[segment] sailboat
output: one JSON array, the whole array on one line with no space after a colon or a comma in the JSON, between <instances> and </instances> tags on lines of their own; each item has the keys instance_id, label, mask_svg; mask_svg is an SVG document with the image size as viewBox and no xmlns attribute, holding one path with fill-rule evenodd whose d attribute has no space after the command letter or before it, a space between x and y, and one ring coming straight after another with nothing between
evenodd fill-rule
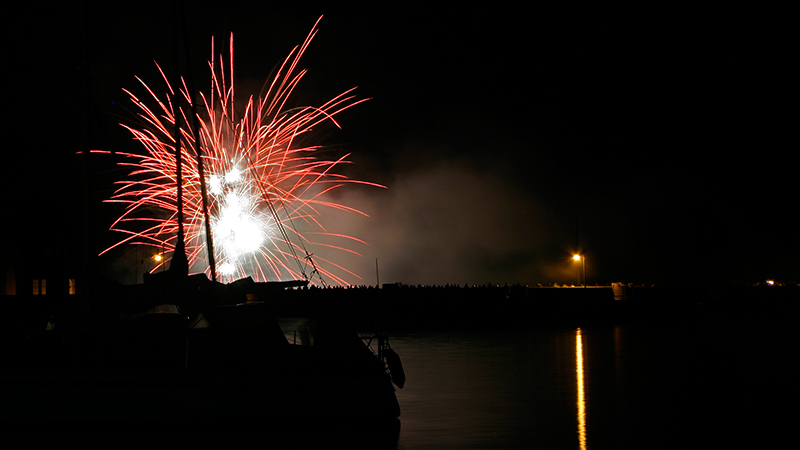
<instances>
[{"instance_id":1,"label":"sailboat","mask_svg":"<svg viewBox=\"0 0 800 450\"><path fill-rule=\"evenodd\" d=\"M394 387L403 387L405 378L400 361L383 334L360 336L339 304L322 301L308 301L308 280L258 283L247 277L225 285L202 274L188 274L178 250L168 271L146 275L142 284L95 286L95 301L86 307L83 330L64 335L60 338L28 343L27 352L49 358L30 368L15 362L0 373L4 390L0 421L56 420L205 420L282 417L329 417L396 418L401 414ZM325 290L315 289L315 299L325 295Z\"/></svg>"},{"instance_id":2,"label":"sailboat","mask_svg":"<svg viewBox=\"0 0 800 450\"><path fill-rule=\"evenodd\" d=\"M308 300L309 279L258 283L247 277L224 285L215 279L212 242L208 242L210 277L203 273L189 274L183 235L180 124L175 120L175 152L177 160L178 236L169 271L147 274L141 284L129 286L98 282L81 296L80 318L71 317L70 333L51 334L43 340L27 340L18 353L36 355L36 364L27 364L30 358L14 359L0 374L4 393L0 408L0 421L68 420L73 421L185 421L230 419L324 417L396 418L401 414L394 387L403 388L405 377L399 359L383 333L361 336L339 304Z\"/></svg>"},{"instance_id":3,"label":"sailboat","mask_svg":"<svg viewBox=\"0 0 800 450\"><path fill-rule=\"evenodd\" d=\"M305 317L281 317L273 307L278 301L252 300L254 293L260 298L271 298L282 293L284 288L245 280L227 285L216 284L206 278L189 276L170 287L144 284L125 294L138 301L138 294L162 296L160 300L125 311L117 321L94 327L89 333L57 347L61 354L50 353L53 359L32 370L28 367L8 368L1 374L5 391L0 419L13 421L46 420L172 420L290 417L399 417L400 411L392 382L402 387L401 372L390 373L387 363L394 356L382 335L370 336L379 340L379 353L373 352L361 337L330 310L319 314L309 311ZM168 303L160 303L166 296L175 295Z\"/></svg>"}]
</instances>

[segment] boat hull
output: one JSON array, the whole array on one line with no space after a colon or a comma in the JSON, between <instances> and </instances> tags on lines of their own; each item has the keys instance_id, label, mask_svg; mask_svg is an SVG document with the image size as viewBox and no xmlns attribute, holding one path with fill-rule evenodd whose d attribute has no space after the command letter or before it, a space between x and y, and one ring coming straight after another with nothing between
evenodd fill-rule
<instances>
[{"instance_id":1,"label":"boat hull","mask_svg":"<svg viewBox=\"0 0 800 450\"><path fill-rule=\"evenodd\" d=\"M228 419L249 419L313 417L376 417L395 418L401 414L394 390L388 380L356 381L337 379L267 379L258 377L152 376L98 375L2 374L3 393L0 421L115 421L137 421Z\"/></svg>"}]
</instances>

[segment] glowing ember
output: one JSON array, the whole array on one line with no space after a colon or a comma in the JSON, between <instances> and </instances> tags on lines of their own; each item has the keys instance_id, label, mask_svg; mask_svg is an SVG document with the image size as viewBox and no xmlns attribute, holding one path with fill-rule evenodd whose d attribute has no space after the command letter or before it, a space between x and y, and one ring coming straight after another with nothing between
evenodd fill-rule
<instances>
[{"instance_id":1,"label":"glowing ember","mask_svg":"<svg viewBox=\"0 0 800 450\"><path fill-rule=\"evenodd\" d=\"M179 113L183 175L184 209L187 257L192 270L210 272L207 261L203 198L196 156L199 150L204 164L210 218L217 270L225 282L250 275L258 281L303 277L315 271L325 280L346 285L345 276L360 277L343 267L315 255L313 264L306 249L317 244L355 254L347 248L308 240L306 235L330 236L323 225L322 210L329 208L365 214L352 208L325 200L325 194L348 183L376 184L348 179L333 170L346 159L320 160L314 156L319 147L298 145L298 137L310 132L315 125L333 120L336 114L363 101L355 99L350 89L320 106L287 108L288 100L306 71L296 71L298 61L316 33L316 23L303 44L292 51L268 84L264 96L249 97L241 114L234 108L233 39L231 35L228 68L215 58L212 40L211 87L209 93L199 93L197 121L191 119L194 99L183 80L176 93L159 67L170 95L164 101L147 85L137 77L152 98L145 102L125 90L139 109L140 128L124 125L146 149L145 155L125 154L132 160L120 164L132 167L129 178L109 201L128 204L125 213L112 225L112 229L130 235L111 248L125 243L150 245L161 249L174 250L177 236L177 190L174 139L175 115ZM363 242L353 237L335 234L353 241Z\"/></svg>"}]
</instances>

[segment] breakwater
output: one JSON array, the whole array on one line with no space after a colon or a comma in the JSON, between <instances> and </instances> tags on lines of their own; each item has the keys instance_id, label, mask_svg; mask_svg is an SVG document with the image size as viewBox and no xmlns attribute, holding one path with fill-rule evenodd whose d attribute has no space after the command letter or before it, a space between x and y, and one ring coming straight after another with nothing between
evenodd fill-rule
<instances>
[{"instance_id":1,"label":"breakwater","mask_svg":"<svg viewBox=\"0 0 800 450\"><path fill-rule=\"evenodd\" d=\"M611 286L567 287L497 286L419 286L392 284L379 289L365 286L359 287L304 288L273 292L257 300L268 302L278 316L303 317L320 314L335 314L366 329L403 330L418 328L475 328L557 324L580 325L597 322L649 321L717 317L796 317L800 310L800 286L677 286L661 287L625 286L615 291ZM6 310L4 331L7 336L26 336L53 328L64 331L74 320L74 314L82 300L80 295L8 295L3 297ZM102 316L107 320L119 321L119 313Z\"/></svg>"},{"instance_id":2,"label":"breakwater","mask_svg":"<svg viewBox=\"0 0 800 450\"><path fill-rule=\"evenodd\" d=\"M655 287L627 286L621 291L608 286L568 287L486 286L461 287L453 286L415 286L393 285L379 289L369 287L320 289L316 288L296 290L275 301L282 314L301 316L307 311L331 311L365 324L376 322L387 330L417 328L472 328L512 326L531 324L563 324L578 325L595 322L622 322L636 320L664 320L740 316L781 317L799 312L800 288L793 286L768 287L762 286L729 287L709 286Z\"/></svg>"}]
</instances>

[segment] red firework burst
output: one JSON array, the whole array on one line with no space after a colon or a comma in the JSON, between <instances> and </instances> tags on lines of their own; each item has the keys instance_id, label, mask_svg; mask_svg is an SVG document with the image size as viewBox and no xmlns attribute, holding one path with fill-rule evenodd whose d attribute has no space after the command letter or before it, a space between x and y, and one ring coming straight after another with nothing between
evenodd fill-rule
<instances>
[{"instance_id":1,"label":"red firework burst","mask_svg":"<svg viewBox=\"0 0 800 450\"><path fill-rule=\"evenodd\" d=\"M355 98L351 88L321 105L288 108L290 98L306 71L298 69L298 62L317 31L316 23L302 45L293 49L267 84L262 95L249 97L241 113L234 106L233 39L231 35L227 71L222 57L215 59L212 39L211 89L196 101L182 78L177 90L158 67L169 93L163 100L137 76L149 95L150 106L129 91L125 90L139 110L142 127L123 125L147 151L142 155L126 153L127 161L119 164L131 167L129 177L108 201L127 204L126 210L110 229L129 235L106 251L123 244L148 245L171 252L176 248L178 226L177 163L175 143L176 114L179 125L182 174L184 227L187 256L191 270L209 272L203 193L199 164L192 164L201 156L207 189L206 196L217 271L225 282L250 275L258 281L302 277L315 272L336 284L347 284L343 276L359 276L331 260L316 256L313 262L307 249L316 246L332 247L346 252L357 253L344 247L311 240L306 236L333 236L363 243L355 237L329 233L324 226L323 211L328 208L363 214L354 208L325 200L326 194L349 183L376 184L349 179L334 170L347 159L323 160L317 158L319 146L298 145L298 137L308 134L318 123L334 121L337 114L363 101Z\"/></svg>"}]
</instances>

